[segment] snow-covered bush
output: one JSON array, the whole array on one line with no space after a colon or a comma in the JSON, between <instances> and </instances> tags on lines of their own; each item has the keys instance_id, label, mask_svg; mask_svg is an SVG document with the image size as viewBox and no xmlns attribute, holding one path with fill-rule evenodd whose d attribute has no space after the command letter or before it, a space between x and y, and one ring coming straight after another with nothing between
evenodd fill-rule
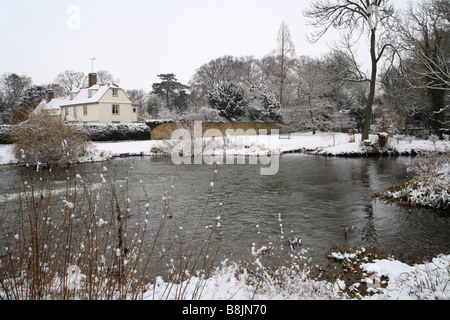
<instances>
[{"instance_id":1,"label":"snow-covered bush","mask_svg":"<svg viewBox=\"0 0 450 320\"><path fill-rule=\"evenodd\" d=\"M446 210L450 209L450 154L445 154L441 155L437 154L431 154L426 158L414 167L410 168L410 172L416 174L409 182L392 188L378 195L385 199L393 200L409 206L420 206Z\"/></svg>"},{"instance_id":2,"label":"snow-covered bush","mask_svg":"<svg viewBox=\"0 0 450 320\"><path fill-rule=\"evenodd\" d=\"M29 120L16 126L13 126L11 130L11 141L14 145L14 153L20 164L39 167L66 167L72 163L77 162L77 159L86 155L88 144L86 137L71 126L66 126L60 118L54 117L43 112L38 114L31 114Z\"/></svg>"},{"instance_id":3,"label":"snow-covered bush","mask_svg":"<svg viewBox=\"0 0 450 320\"><path fill-rule=\"evenodd\" d=\"M250 86L246 93L247 99L249 102L247 110L247 116L250 121L279 121L282 119L281 112L281 105L275 98L272 94L270 94L265 86Z\"/></svg>"},{"instance_id":4,"label":"snow-covered bush","mask_svg":"<svg viewBox=\"0 0 450 320\"><path fill-rule=\"evenodd\" d=\"M217 86L214 90L209 93L208 100L209 105L213 108L220 111L220 116L230 121L235 122L239 120L245 114L245 110L248 104L248 103L245 99L245 89L243 85L230 82L228 82Z\"/></svg>"}]
</instances>

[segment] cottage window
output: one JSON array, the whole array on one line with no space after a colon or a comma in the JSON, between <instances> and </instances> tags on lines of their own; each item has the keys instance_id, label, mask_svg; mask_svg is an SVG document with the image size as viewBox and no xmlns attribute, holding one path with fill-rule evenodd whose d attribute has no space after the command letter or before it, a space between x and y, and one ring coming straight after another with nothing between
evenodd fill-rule
<instances>
[{"instance_id":1,"label":"cottage window","mask_svg":"<svg viewBox=\"0 0 450 320\"><path fill-rule=\"evenodd\" d=\"M113 97L118 97L118 89L112 89L112 93Z\"/></svg>"},{"instance_id":2,"label":"cottage window","mask_svg":"<svg viewBox=\"0 0 450 320\"><path fill-rule=\"evenodd\" d=\"M65 115L68 116L69 114L69 109L67 106L65 109Z\"/></svg>"},{"instance_id":3,"label":"cottage window","mask_svg":"<svg viewBox=\"0 0 450 320\"><path fill-rule=\"evenodd\" d=\"M133 113L136 113L137 111L137 107L135 106L133 106Z\"/></svg>"},{"instance_id":4,"label":"cottage window","mask_svg":"<svg viewBox=\"0 0 450 320\"><path fill-rule=\"evenodd\" d=\"M117 115L119 114L119 105L112 105L112 114Z\"/></svg>"},{"instance_id":5,"label":"cottage window","mask_svg":"<svg viewBox=\"0 0 450 320\"><path fill-rule=\"evenodd\" d=\"M86 116L88 115L88 109L86 105L84 106L83 107L83 115Z\"/></svg>"}]
</instances>

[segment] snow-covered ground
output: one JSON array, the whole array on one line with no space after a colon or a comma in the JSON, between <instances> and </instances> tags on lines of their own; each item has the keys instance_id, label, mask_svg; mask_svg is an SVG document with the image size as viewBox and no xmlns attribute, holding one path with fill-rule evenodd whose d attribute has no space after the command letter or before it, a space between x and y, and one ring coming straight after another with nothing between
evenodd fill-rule
<instances>
[{"instance_id":1,"label":"snow-covered ground","mask_svg":"<svg viewBox=\"0 0 450 320\"><path fill-rule=\"evenodd\" d=\"M311 133L299 133L291 135L290 140L285 137L281 139L278 135L272 136L249 136L227 137L227 153L244 154L248 155L262 153L269 151L278 151L282 153L297 152L306 152L315 154L332 155L358 155L367 153L367 149L361 143L361 136L356 134L356 141L352 143L348 134L336 133L332 134L328 133L319 133L315 135ZM164 142L153 140L151 141L100 142L93 143L98 151L85 159L87 161L102 161L106 156L137 155L149 156L154 155L150 150L160 147ZM390 138L390 147L397 152L404 155L430 152L435 151L445 152L450 150L450 141L439 141L435 142L428 140L402 139ZM12 152L12 146L8 145L0 145L0 165L13 164L17 162ZM375 136L371 136L371 141L375 142L378 138Z\"/></svg>"},{"instance_id":2,"label":"snow-covered ground","mask_svg":"<svg viewBox=\"0 0 450 320\"><path fill-rule=\"evenodd\" d=\"M257 283L251 279L250 275L233 263L229 264L224 263L222 267L218 267L210 278L194 277L180 284L169 284L159 278L144 295L144 299L173 299L180 298L188 300L192 299L209 300L342 300L351 299L344 291L351 285L339 279L334 283L312 280L305 274L301 272L297 274L287 273L282 277L276 279L281 281L271 281L267 279ZM376 260L372 263L360 264L364 272L360 283L352 284L353 288L358 288L363 281L367 284L367 289L352 299L371 300L450 300L450 255L441 255L426 263L410 266L399 261L390 259ZM380 280L385 276L389 280ZM168 293L167 287L171 288Z\"/></svg>"},{"instance_id":3,"label":"snow-covered ground","mask_svg":"<svg viewBox=\"0 0 450 320\"><path fill-rule=\"evenodd\" d=\"M450 276L450 255L440 255L428 263L421 264L410 266L395 260L377 260L373 263L361 266L368 272L375 275L374 279L379 279L381 275L389 278L388 284L385 289L379 289L375 295L366 297L366 299L403 300L450 300Z\"/></svg>"}]
</instances>

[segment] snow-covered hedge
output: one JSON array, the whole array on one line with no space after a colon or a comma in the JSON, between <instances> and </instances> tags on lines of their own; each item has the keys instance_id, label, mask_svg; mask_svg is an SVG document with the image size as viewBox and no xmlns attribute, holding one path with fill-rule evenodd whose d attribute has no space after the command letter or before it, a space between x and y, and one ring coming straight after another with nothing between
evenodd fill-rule
<instances>
[{"instance_id":1,"label":"snow-covered hedge","mask_svg":"<svg viewBox=\"0 0 450 320\"><path fill-rule=\"evenodd\" d=\"M150 136L151 128L146 124L81 124L79 125L73 125L77 128L84 134L87 136L90 141L124 141L133 140L135 141L150 140Z\"/></svg>"},{"instance_id":2,"label":"snow-covered hedge","mask_svg":"<svg viewBox=\"0 0 450 320\"><path fill-rule=\"evenodd\" d=\"M132 140L137 141L150 140L151 126L147 124L138 124L84 124L70 125L76 128L82 133L87 136L90 141L96 141L100 142L105 141L128 141ZM9 134L13 126L7 125L0 125L0 144L10 144Z\"/></svg>"}]
</instances>

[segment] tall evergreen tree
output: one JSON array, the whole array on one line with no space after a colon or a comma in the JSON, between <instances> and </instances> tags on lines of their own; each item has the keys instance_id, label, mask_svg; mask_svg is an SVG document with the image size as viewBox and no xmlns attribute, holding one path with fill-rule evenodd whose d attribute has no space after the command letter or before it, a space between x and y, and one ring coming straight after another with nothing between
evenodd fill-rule
<instances>
[{"instance_id":1,"label":"tall evergreen tree","mask_svg":"<svg viewBox=\"0 0 450 320\"><path fill-rule=\"evenodd\" d=\"M181 111L186 108L188 95L186 91L189 87L178 82L174 74L170 73L171 74L161 74L157 76L161 79L161 83L154 83L152 86L152 93L156 95L165 100L166 104L166 108L171 111L177 108L177 111Z\"/></svg>"}]
</instances>

